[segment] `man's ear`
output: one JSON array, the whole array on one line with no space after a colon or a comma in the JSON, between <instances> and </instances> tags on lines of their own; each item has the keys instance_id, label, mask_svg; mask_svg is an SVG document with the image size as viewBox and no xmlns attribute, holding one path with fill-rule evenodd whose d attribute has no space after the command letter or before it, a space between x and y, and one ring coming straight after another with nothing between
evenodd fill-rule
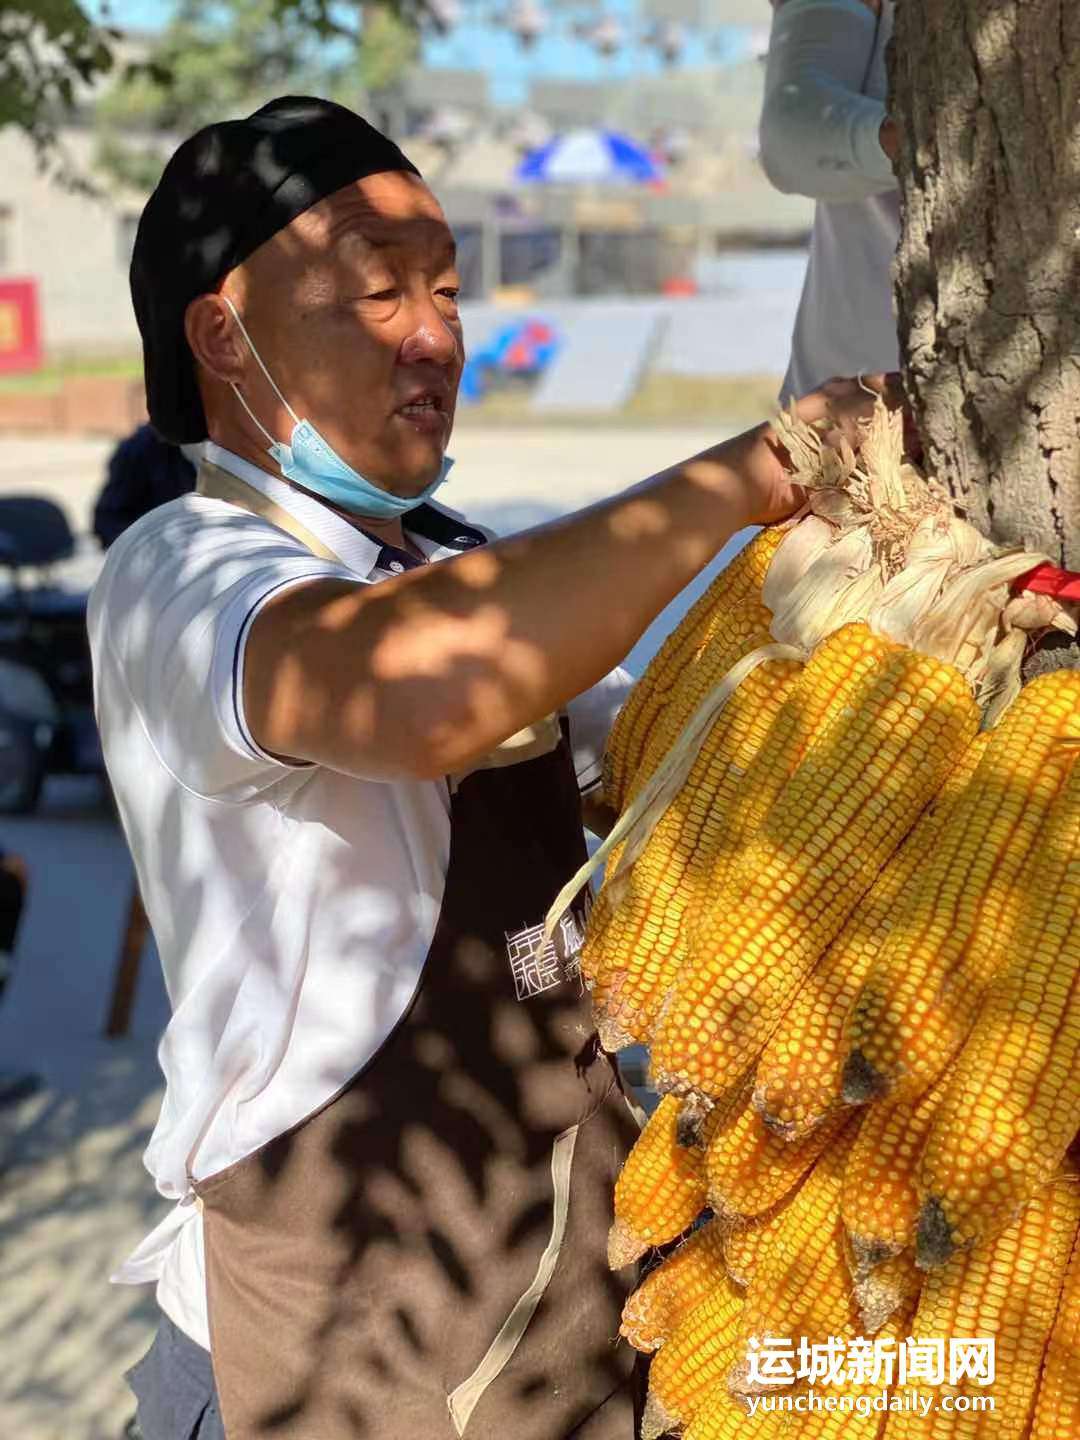
<instances>
[{"instance_id":1,"label":"man's ear","mask_svg":"<svg viewBox=\"0 0 1080 1440\"><path fill-rule=\"evenodd\" d=\"M221 295L209 293L197 297L187 305L184 320L185 336L195 359L207 372L226 384L240 384L246 377L248 355L239 327Z\"/></svg>"}]
</instances>

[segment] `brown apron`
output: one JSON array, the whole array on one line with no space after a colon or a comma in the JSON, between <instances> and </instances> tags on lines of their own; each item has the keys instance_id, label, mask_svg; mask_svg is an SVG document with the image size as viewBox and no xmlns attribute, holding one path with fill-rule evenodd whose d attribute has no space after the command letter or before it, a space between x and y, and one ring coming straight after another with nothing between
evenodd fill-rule
<instances>
[{"instance_id":1,"label":"brown apron","mask_svg":"<svg viewBox=\"0 0 1080 1440\"><path fill-rule=\"evenodd\" d=\"M194 1186L203 1210L212 1360L227 1440L634 1440L641 1394L633 1353L617 1342L620 1311L632 1276L610 1274L604 1261L613 1185L621 1161L637 1133L612 1061L600 1051L576 958L585 917L580 908L565 919L551 946L541 945L545 909L585 855L579 796L564 732L548 743L519 744L516 764L503 757L451 784L451 860L438 924L411 1007L373 1059L325 1107L249 1156ZM205 466L199 490L217 494Z\"/></svg>"}]
</instances>

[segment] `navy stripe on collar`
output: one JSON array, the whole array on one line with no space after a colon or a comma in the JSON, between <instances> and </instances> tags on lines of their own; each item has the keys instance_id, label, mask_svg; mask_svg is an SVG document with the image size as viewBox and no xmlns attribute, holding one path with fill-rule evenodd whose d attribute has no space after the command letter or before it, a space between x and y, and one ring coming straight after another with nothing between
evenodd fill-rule
<instances>
[{"instance_id":1,"label":"navy stripe on collar","mask_svg":"<svg viewBox=\"0 0 1080 1440\"><path fill-rule=\"evenodd\" d=\"M465 551L486 543L486 537L483 532L469 525L463 520L425 503L408 513L405 523L407 529L445 548Z\"/></svg>"},{"instance_id":2,"label":"navy stripe on collar","mask_svg":"<svg viewBox=\"0 0 1080 1440\"><path fill-rule=\"evenodd\" d=\"M487 539L483 532L469 525L461 519L437 509L425 503L408 513L403 522L409 531L444 549L466 551L486 543ZM383 542L369 532L363 531L363 535L379 547L376 568L395 574L400 574L424 564L423 560L407 551Z\"/></svg>"},{"instance_id":3,"label":"navy stripe on collar","mask_svg":"<svg viewBox=\"0 0 1080 1440\"><path fill-rule=\"evenodd\" d=\"M400 574L406 571L423 566L425 561L406 551L390 545L381 545L374 568L396 574Z\"/></svg>"}]
</instances>

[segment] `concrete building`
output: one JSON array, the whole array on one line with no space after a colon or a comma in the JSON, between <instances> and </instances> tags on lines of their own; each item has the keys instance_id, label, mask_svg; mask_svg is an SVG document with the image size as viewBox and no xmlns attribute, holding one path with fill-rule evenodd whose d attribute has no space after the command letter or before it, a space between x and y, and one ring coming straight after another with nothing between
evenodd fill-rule
<instances>
[{"instance_id":1,"label":"concrete building","mask_svg":"<svg viewBox=\"0 0 1080 1440\"><path fill-rule=\"evenodd\" d=\"M768 29L770 22L769 0L642 0L642 11L647 18L663 21L672 21L708 31L727 26L738 26L756 30L760 28Z\"/></svg>"},{"instance_id":2,"label":"concrete building","mask_svg":"<svg viewBox=\"0 0 1080 1440\"><path fill-rule=\"evenodd\" d=\"M574 81L537 81L530 90L530 105L561 129L581 125L614 125L644 137L661 128L686 127L702 140L736 139L752 154L756 151L758 123L764 94L764 70L759 60L720 67L681 68L600 86Z\"/></svg>"},{"instance_id":3,"label":"concrete building","mask_svg":"<svg viewBox=\"0 0 1080 1440\"><path fill-rule=\"evenodd\" d=\"M130 353L138 342L128 289L128 266L141 203L140 196L93 197L67 187L42 172L30 142L15 127L0 128L0 277L28 277L37 279L44 348L51 355L92 352L97 355ZM89 173L96 140L91 131L71 130L63 136L63 146L75 173Z\"/></svg>"},{"instance_id":4,"label":"concrete building","mask_svg":"<svg viewBox=\"0 0 1080 1440\"><path fill-rule=\"evenodd\" d=\"M756 134L763 89L763 66L751 60L741 65L676 70L606 85L538 81L530 93L531 118L556 130L582 125L611 125L650 143L678 131L681 138L665 189L514 186L522 117L494 109L485 75L469 70L416 71L401 89L409 132L426 113L451 110L460 122L443 130L442 142L421 125L405 144L442 201L459 236L465 296L476 300L506 287L528 289L541 298L591 294L655 294L665 282L707 272L710 259L725 250L801 244L812 222L812 204L802 197L781 195L768 184L757 160ZM41 172L31 145L18 130L0 128L0 276L29 276L38 281L44 346L49 356L131 354L138 345L129 297L127 271L143 195L114 190L95 196L65 187ZM765 0L648 0L653 7L695 5L709 23L740 23ZM89 112L82 127L65 132L63 144L73 172L93 176L97 141Z\"/></svg>"}]
</instances>

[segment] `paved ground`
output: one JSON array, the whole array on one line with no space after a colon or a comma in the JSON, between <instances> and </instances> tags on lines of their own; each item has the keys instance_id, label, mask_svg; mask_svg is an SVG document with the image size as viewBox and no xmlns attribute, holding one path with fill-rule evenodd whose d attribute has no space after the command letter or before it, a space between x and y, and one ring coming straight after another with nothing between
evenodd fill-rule
<instances>
[{"instance_id":1,"label":"paved ground","mask_svg":"<svg viewBox=\"0 0 1080 1440\"><path fill-rule=\"evenodd\" d=\"M458 464L439 498L455 508L527 505L568 509L588 503L715 442L727 432L722 424L695 427L607 428L599 426L576 430L551 426L481 429L469 424L458 429L452 451ZM87 529L93 501L112 442L102 439L19 439L5 436L0 452L0 494L21 491L50 494L65 504L77 529Z\"/></svg>"},{"instance_id":2,"label":"paved ground","mask_svg":"<svg viewBox=\"0 0 1080 1440\"><path fill-rule=\"evenodd\" d=\"M131 888L131 869L122 837L103 808L95 782L51 782L40 814L27 820L0 819L0 844L27 856L34 884L18 950L16 974L0 1009L0 1069L31 1066L46 1076L47 1090L0 1115L0 1405L3 1440L117 1440L132 1407L121 1374L146 1345L155 1307L149 1291L107 1286L106 1274L164 1210L139 1162L160 1100L155 1047L168 1010L152 953L146 954L131 1037L116 1043L101 1039L110 980ZM614 491L719 437L719 430L545 430L462 431L455 448L459 463L446 499L504 531L535 523ZM0 451L0 494L20 490L54 494L69 508L77 528L84 529L107 447L104 442L6 440ZM689 591L642 641L633 656L636 669L690 598ZM88 576L99 562L89 550L75 568Z\"/></svg>"}]
</instances>

